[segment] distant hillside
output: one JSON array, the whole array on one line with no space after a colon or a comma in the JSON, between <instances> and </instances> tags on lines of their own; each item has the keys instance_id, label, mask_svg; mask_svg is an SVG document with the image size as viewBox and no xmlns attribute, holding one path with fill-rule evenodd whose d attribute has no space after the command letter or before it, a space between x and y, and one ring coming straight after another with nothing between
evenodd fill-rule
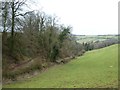
<instances>
[{"instance_id":1,"label":"distant hillside","mask_svg":"<svg viewBox=\"0 0 120 90\"><path fill-rule=\"evenodd\" d=\"M75 39L76 37L77 42L81 43L85 42L89 42L102 41L109 39L118 39L118 35L74 35Z\"/></svg>"}]
</instances>

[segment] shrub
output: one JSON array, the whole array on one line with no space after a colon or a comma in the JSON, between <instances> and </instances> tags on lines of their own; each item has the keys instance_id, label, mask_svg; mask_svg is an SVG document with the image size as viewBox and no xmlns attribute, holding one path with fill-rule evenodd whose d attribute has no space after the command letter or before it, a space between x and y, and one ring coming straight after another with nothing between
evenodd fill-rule
<instances>
[{"instance_id":1,"label":"shrub","mask_svg":"<svg viewBox=\"0 0 120 90\"><path fill-rule=\"evenodd\" d=\"M41 70L42 68L42 66L40 62L36 61L34 61L34 62L27 66L20 67L15 69L16 70L11 71L3 72L3 77L8 79L15 80L17 79L15 78L19 75L22 75L23 74L32 72L36 70Z\"/></svg>"}]
</instances>

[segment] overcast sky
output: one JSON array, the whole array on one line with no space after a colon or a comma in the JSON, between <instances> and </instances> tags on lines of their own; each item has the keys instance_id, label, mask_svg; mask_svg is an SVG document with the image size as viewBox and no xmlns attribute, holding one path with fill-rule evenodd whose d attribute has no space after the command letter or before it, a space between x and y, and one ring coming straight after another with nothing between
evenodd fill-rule
<instances>
[{"instance_id":1,"label":"overcast sky","mask_svg":"<svg viewBox=\"0 0 120 90\"><path fill-rule=\"evenodd\" d=\"M36 0L34 1L37 2L32 4L32 9L36 10L40 10L44 11L48 14L55 15L60 18L60 22L66 25L71 25L73 28L72 32L73 34L84 35L90 35L107 34L117 34L118 32L118 1L120 0Z\"/></svg>"}]
</instances>

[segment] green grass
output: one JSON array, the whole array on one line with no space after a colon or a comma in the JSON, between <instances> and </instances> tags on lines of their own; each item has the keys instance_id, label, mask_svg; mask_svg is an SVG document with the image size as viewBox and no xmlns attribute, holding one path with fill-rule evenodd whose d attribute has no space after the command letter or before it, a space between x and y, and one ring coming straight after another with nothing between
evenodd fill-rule
<instances>
[{"instance_id":1,"label":"green grass","mask_svg":"<svg viewBox=\"0 0 120 90\"><path fill-rule=\"evenodd\" d=\"M60 65L54 66L50 68L44 72L38 75L33 78L29 79L25 81L21 81L13 83L8 85L4 85L3 87L8 88L105 88L110 87L114 88L117 87L118 83L118 45L113 45L108 47L96 50L90 51L84 54L84 56L78 57L78 58L71 61L69 63Z\"/></svg>"}]
</instances>

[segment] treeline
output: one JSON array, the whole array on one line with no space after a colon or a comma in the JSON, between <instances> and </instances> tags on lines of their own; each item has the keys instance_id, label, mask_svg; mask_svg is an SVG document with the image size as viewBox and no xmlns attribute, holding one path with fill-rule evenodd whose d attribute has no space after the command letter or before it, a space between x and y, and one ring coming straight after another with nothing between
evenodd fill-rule
<instances>
[{"instance_id":1,"label":"treeline","mask_svg":"<svg viewBox=\"0 0 120 90\"><path fill-rule=\"evenodd\" d=\"M114 44L118 44L119 43L119 39L111 38L109 39L107 39L103 41L98 41L92 42L94 41L90 42L87 42L82 44L84 47L85 51L87 51L101 48L109 46Z\"/></svg>"},{"instance_id":2,"label":"treeline","mask_svg":"<svg viewBox=\"0 0 120 90\"><path fill-rule=\"evenodd\" d=\"M54 61L59 58L63 58L76 55L82 50L82 48L80 44L76 42L76 41L70 32L72 28L69 26L65 27L64 25L60 25L56 23L56 18L48 15L42 12L43 13L37 12L38 13L32 12L31 12L25 16L24 15L24 19L22 18L18 18L21 20L20 23L23 24L19 26L19 29L14 29L14 32L12 32L12 30L8 32L4 30L2 34L3 38L3 55L8 55L14 58L17 61L15 62L20 61L16 59L22 58L22 56L33 57L35 57L39 55L47 60ZM19 24L14 23L18 26Z\"/></svg>"},{"instance_id":3,"label":"treeline","mask_svg":"<svg viewBox=\"0 0 120 90\"><path fill-rule=\"evenodd\" d=\"M14 64L18 64L17 65L21 64L21 62L24 62L26 56L28 58L33 58L39 57L46 62L56 62L56 60L57 60L68 57L74 57L78 55L82 55L84 52L82 45L82 44L77 43L74 37L72 36L71 31L72 27L70 26L65 26L57 23L57 18L54 16L47 15L45 12L34 11L30 11L23 13L21 8L25 3L25 1L24 0L21 2L16 0L12 2L3 2L2 5L2 29L3 27L2 34L2 38L3 44L2 42L3 61L3 77L7 77L11 78L15 76L14 75L15 72L11 74L10 71ZM30 66L30 68L25 68L20 71L19 70L19 73L23 73L21 71L28 71L28 69L33 70L33 68L39 68L40 65L38 61L35 62L38 62L34 65ZM16 76L17 74L18 76L18 71L17 72Z\"/></svg>"}]
</instances>

